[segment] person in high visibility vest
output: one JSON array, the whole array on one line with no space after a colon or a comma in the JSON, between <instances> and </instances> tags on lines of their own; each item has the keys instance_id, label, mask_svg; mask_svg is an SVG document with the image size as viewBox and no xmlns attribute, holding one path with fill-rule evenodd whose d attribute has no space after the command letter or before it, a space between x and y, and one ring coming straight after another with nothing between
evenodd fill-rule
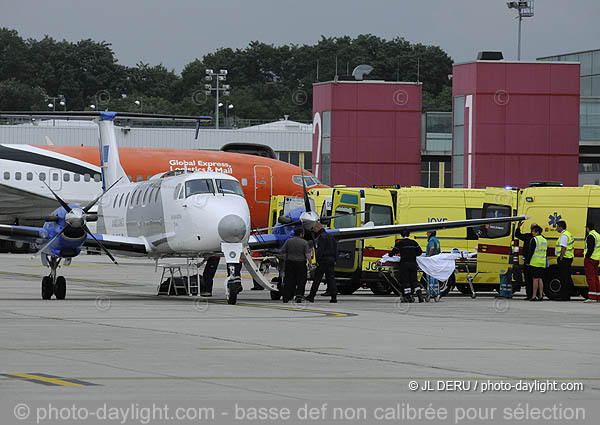
<instances>
[{"instance_id":1,"label":"person in high visibility vest","mask_svg":"<svg viewBox=\"0 0 600 425\"><path fill-rule=\"evenodd\" d=\"M594 223L588 222L586 225L586 242L584 250L584 267L587 283L589 288L588 293L588 299L584 302L588 303L595 302L600 302L600 285L598 277L598 268L600 260L600 234L596 232Z\"/></svg>"},{"instance_id":2,"label":"person in high visibility vest","mask_svg":"<svg viewBox=\"0 0 600 425\"><path fill-rule=\"evenodd\" d=\"M574 257L574 238L571 233L567 230L567 223L563 220L561 220L556 223L557 230L560 234L555 247L555 255L557 258L557 263L561 282L567 289L564 293L562 300L570 300L570 295L573 290L573 283L572 279L571 268Z\"/></svg>"},{"instance_id":3,"label":"person in high visibility vest","mask_svg":"<svg viewBox=\"0 0 600 425\"><path fill-rule=\"evenodd\" d=\"M530 301L543 301L543 280L547 265L547 255L548 243L546 239L541 235L542 229L538 224L532 228L531 252L533 253L530 262L530 266L532 271L533 283L533 295Z\"/></svg>"}]
</instances>

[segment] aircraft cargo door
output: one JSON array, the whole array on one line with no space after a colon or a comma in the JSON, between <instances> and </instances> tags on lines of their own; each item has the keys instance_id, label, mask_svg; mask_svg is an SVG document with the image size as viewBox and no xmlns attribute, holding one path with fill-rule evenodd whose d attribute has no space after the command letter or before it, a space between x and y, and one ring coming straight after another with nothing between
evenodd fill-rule
<instances>
[{"instance_id":1,"label":"aircraft cargo door","mask_svg":"<svg viewBox=\"0 0 600 425\"><path fill-rule=\"evenodd\" d=\"M269 204L272 193L272 172L271 167L259 165L255 165L254 168L255 192L255 202Z\"/></svg>"},{"instance_id":2,"label":"aircraft cargo door","mask_svg":"<svg viewBox=\"0 0 600 425\"><path fill-rule=\"evenodd\" d=\"M360 213L360 194L357 190L345 189L334 189L332 208L333 215L336 217L331 220L331 228L338 229L356 227L360 226L361 220ZM338 243L338 257L336 263L336 270L343 272L352 272L356 271L359 265L359 253L362 249L362 241L347 241Z\"/></svg>"}]
</instances>

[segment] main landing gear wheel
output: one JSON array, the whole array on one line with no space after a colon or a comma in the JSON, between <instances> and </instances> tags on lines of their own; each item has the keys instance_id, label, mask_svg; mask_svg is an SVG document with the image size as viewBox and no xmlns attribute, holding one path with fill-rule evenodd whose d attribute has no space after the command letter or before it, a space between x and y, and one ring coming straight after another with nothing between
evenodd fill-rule
<instances>
[{"instance_id":1,"label":"main landing gear wheel","mask_svg":"<svg viewBox=\"0 0 600 425\"><path fill-rule=\"evenodd\" d=\"M271 281L272 284L276 284L278 290L274 290L270 291L270 296L271 300L276 301L280 300L282 295L281 292L281 285L280 280L278 277L274 277Z\"/></svg>"},{"instance_id":2,"label":"main landing gear wheel","mask_svg":"<svg viewBox=\"0 0 600 425\"><path fill-rule=\"evenodd\" d=\"M62 276L58 276L54 287L54 292L56 299L60 300L64 300L66 295L66 279Z\"/></svg>"},{"instance_id":3,"label":"main landing gear wheel","mask_svg":"<svg viewBox=\"0 0 600 425\"><path fill-rule=\"evenodd\" d=\"M53 287L52 278L49 276L45 276L42 280L41 293L43 301L44 300L48 300L52 297L53 293Z\"/></svg>"}]
</instances>

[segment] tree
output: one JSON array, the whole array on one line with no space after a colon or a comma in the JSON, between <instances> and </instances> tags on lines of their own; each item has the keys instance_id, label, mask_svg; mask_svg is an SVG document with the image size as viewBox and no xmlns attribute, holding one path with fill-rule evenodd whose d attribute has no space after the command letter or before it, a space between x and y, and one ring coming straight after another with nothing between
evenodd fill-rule
<instances>
[{"instance_id":1,"label":"tree","mask_svg":"<svg viewBox=\"0 0 600 425\"><path fill-rule=\"evenodd\" d=\"M37 110L46 110L46 93L41 87L32 87L13 78L12 79L6 80L0 82L0 110L26 111Z\"/></svg>"}]
</instances>

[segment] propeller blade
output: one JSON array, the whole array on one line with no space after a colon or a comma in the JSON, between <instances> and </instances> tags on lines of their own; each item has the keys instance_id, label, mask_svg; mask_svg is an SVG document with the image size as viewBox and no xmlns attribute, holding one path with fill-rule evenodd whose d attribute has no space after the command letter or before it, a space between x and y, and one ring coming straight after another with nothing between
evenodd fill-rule
<instances>
[{"instance_id":1,"label":"propeller blade","mask_svg":"<svg viewBox=\"0 0 600 425\"><path fill-rule=\"evenodd\" d=\"M83 210L86 214L104 195L122 179L122 177L116 181L105 191L100 195L93 200L84 207Z\"/></svg>"},{"instance_id":2,"label":"propeller blade","mask_svg":"<svg viewBox=\"0 0 600 425\"><path fill-rule=\"evenodd\" d=\"M304 177L303 170L301 167L300 172L301 170L301 176L303 188L303 192L305 207L306 212L311 212L311 206L308 194L306 187Z\"/></svg>"},{"instance_id":3,"label":"propeller blade","mask_svg":"<svg viewBox=\"0 0 600 425\"><path fill-rule=\"evenodd\" d=\"M114 257L94 235L89 229L86 224L85 225L84 223L83 228L96 242L100 247L113 262L114 264L118 265L118 264Z\"/></svg>"},{"instance_id":4,"label":"propeller blade","mask_svg":"<svg viewBox=\"0 0 600 425\"><path fill-rule=\"evenodd\" d=\"M54 196L55 198L59 203L67 212L71 212L71 207L55 193L45 181L46 180L42 180L42 181Z\"/></svg>"},{"instance_id":5,"label":"propeller blade","mask_svg":"<svg viewBox=\"0 0 600 425\"><path fill-rule=\"evenodd\" d=\"M66 225L63 229L41 248L35 253L31 256L31 259L33 259L38 256L50 245L60 236L63 234L67 227Z\"/></svg>"}]
</instances>

